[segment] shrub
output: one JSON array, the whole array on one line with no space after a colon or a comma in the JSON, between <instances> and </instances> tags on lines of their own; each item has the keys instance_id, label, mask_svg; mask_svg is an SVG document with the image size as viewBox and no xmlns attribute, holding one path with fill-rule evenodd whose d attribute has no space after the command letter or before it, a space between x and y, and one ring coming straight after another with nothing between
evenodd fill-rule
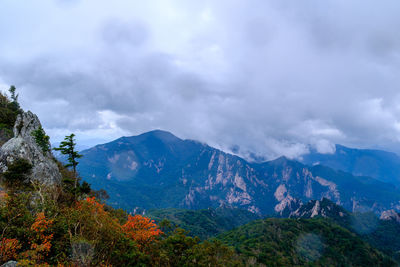
<instances>
[{"instance_id":1,"label":"shrub","mask_svg":"<svg viewBox=\"0 0 400 267\"><path fill-rule=\"evenodd\" d=\"M31 164L25 159L17 159L17 160L8 166L8 170L7 171L3 173L3 182L7 188L12 189L25 189L30 187L30 184L27 176L30 174L32 168L32 164Z\"/></svg>"}]
</instances>

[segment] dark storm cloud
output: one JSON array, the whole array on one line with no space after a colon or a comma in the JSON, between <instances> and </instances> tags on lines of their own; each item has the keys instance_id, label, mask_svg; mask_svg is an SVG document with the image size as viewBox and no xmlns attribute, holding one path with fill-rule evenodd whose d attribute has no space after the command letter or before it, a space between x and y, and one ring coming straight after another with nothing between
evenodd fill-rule
<instances>
[{"instance_id":1,"label":"dark storm cloud","mask_svg":"<svg viewBox=\"0 0 400 267\"><path fill-rule=\"evenodd\" d=\"M181 137L195 139L229 150L234 146L243 154L251 152L270 158L283 154L292 157L299 157L313 147L323 152L331 152L335 143L366 147L377 147L400 151L400 112L399 75L400 37L397 33L400 23L397 12L400 6L397 1L386 1L377 5L372 1L201 1L115 1L112 6L106 1L46 1L33 5L11 0L0 3L0 83L6 89L9 84L16 84L20 90L22 106L36 112L55 142L70 131L77 132L82 141L88 144L159 128L171 131Z\"/></svg>"}]
</instances>

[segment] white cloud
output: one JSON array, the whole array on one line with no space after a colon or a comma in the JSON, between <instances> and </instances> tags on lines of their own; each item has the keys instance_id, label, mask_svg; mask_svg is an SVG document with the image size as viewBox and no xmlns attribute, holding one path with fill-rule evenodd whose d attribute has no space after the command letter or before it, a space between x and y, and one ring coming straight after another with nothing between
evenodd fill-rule
<instances>
[{"instance_id":1,"label":"white cloud","mask_svg":"<svg viewBox=\"0 0 400 267\"><path fill-rule=\"evenodd\" d=\"M121 135L137 134L157 128L168 130L182 137L200 140L227 150L237 144L244 155L250 152L270 158L282 155L294 158L308 152L309 145L323 153L332 153L335 142L353 146L385 148L400 151L399 140L400 96L399 92L400 40L397 30L400 23L397 12L400 2L392 0L378 5L373 1L283 1L160 1L114 1L112 5L106 0L24 2L16 0L5 0L0 3L0 84L15 84L21 92L22 107L36 112L55 141L72 131L79 133L83 142L92 144L100 140L111 140Z\"/></svg>"}]
</instances>

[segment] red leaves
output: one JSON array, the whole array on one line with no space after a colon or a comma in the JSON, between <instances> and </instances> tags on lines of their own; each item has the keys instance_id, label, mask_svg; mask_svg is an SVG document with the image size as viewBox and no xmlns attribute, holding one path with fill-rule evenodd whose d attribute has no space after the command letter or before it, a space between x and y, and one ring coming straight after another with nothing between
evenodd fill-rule
<instances>
[{"instance_id":1,"label":"red leaves","mask_svg":"<svg viewBox=\"0 0 400 267\"><path fill-rule=\"evenodd\" d=\"M53 220L49 219L50 220L46 219L46 218L43 212L39 213L38 213L34 223L32 224L31 229L32 230L40 234L41 235L53 224Z\"/></svg>"},{"instance_id":2,"label":"red leaves","mask_svg":"<svg viewBox=\"0 0 400 267\"><path fill-rule=\"evenodd\" d=\"M28 259L30 263L42 263L45 259L51 249L51 241L53 238L53 234L50 234L50 228L53 224L53 220L46 218L43 212L38 213L36 218L30 229L32 231L32 235L30 238L30 250L26 251L21 254L23 258Z\"/></svg>"},{"instance_id":3,"label":"red leaves","mask_svg":"<svg viewBox=\"0 0 400 267\"><path fill-rule=\"evenodd\" d=\"M110 228L116 231L120 231L122 228L123 233L127 235L130 238L137 242L140 247L154 240L154 238L162 233L154 221L149 218L138 215L132 216L128 214L128 221L123 225L118 224L114 219L112 224L117 224L119 227ZM104 210L104 205L96 201L95 197L89 197L84 200L77 203L77 209L81 211L85 211L89 213L91 218L95 219L97 223L98 223L104 226L108 220L104 220L105 218L110 217L110 214Z\"/></svg>"},{"instance_id":4,"label":"red leaves","mask_svg":"<svg viewBox=\"0 0 400 267\"><path fill-rule=\"evenodd\" d=\"M10 260L15 259L17 256L17 250L18 250L22 247L17 239L10 239L4 238L0 240L0 262L6 262Z\"/></svg>"},{"instance_id":5,"label":"red leaves","mask_svg":"<svg viewBox=\"0 0 400 267\"><path fill-rule=\"evenodd\" d=\"M161 230L158 227L154 222L154 221L149 218L138 215L133 216L129 215L128 220L122 227L123 230L127 236L137 242L139 246L143 246L153 241L156 236L162 234Z\"/></svg>"}]
</instances>

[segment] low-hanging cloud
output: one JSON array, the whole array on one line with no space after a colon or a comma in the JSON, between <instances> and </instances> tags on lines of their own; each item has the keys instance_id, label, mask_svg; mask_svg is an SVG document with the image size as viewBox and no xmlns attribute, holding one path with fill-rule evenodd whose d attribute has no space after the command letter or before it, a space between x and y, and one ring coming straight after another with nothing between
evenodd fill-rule
<instances>
[{"instance_id":1,"label":"low-hanging cloud","mask_svg":"<svg viewBox=\"0 0 400 267\"><path fill-rule=\"evenodd\" d=\"M72 1L42 1L36 4L12 0L0 2L0 85L15 84L19 90L23 107L37 113L54 141L58 141L71 131L76 132L81 141L89 145L114 139L122 135L134 135L157 128L168 130L181 137L194 139L245 155L253 154L267 158L285 155L294 158L300 157L312 148L324 153L333 153L335 142L351 146L383 148L400 152L400 113L399 74L400 38L397 32L400 22L396 11L400 6L397 1L386 1L378 5L373 1L263 1L259 0L243 1L115 1L111 4L104 0Z\"/></svg>"}]
</instances>

